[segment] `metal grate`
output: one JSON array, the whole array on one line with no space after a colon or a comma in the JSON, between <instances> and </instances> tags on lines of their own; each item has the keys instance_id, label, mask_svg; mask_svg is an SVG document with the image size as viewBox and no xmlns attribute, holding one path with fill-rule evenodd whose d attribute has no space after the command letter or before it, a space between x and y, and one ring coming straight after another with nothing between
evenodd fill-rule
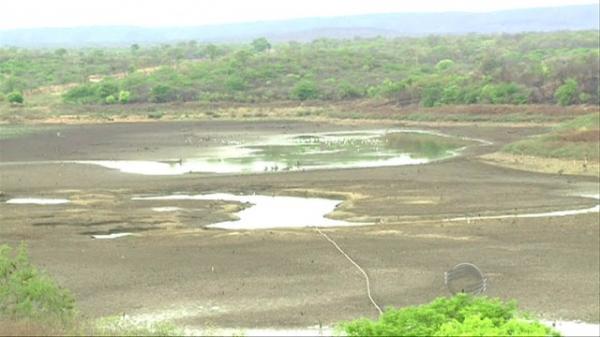
<instances>
[{"instance_id":1,"label":"metal grate","mask_svg":"<svg viewBox=\"0 0 600 337\"><path fill-rule=\"evenodd\" d=\"M450 271L444 273L444 282L449 291L453 294L464 293L475 295L479 295L483 293L487 290L487 280L481 270L473 264L469 263L460 263L452 268Z\"/></svg>"}]
</instances>

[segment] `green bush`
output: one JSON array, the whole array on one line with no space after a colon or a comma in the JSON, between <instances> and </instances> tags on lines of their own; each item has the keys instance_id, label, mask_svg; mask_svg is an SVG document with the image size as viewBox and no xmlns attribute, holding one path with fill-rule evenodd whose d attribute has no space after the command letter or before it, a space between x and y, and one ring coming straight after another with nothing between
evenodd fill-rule
<instances>
[{"instance_id":1,"label":"green bush","mask_svg":"<svg viewBox=\"0 0 600 337\"><path fill-rule=\"evenodd\" d=\"M98 85L97 90L97 96L102 99L105 99L110 96L114 96L112 97L118 96L119 90L117 85L111 82L103 81Z\"/></svg>"},{"instance_id":2,"label":"green bush","mask_svg":"<svg viewBox=\"0 0 600 337\"><path fill-rule=\"evenodd\" d=\"M449 59L445 59L438 62L435 67L437 71L444 71L453 67L455 62Z\"/></svg>"},{"instance_id":3,"label":"green bush","mask_svg":"<svg viewBox=\"0 0 600 337\"><path fill-rule=\"evenodd\" d=\"M444 89L440 86L434 84L423 88L421 95L421 104L425 107L431 107L435 106L439 104L443 95L443 91Z\"/></svg>"},{"instance_id":4,"label":"green bush","mask_svg":"<svg viewBox=\"0 0 600 337\"><path fill-rule=\"evenodd\" d=\"M574 79L569 79L556 90L554 96L557 102L562 106L566 106L571 104L574 102L577 92L578 88L578 84Z\"/></svg>"},{"instance_id":5,"label":"green bush","mask_svg":"<svg viewBox=\"0 0 600 337\"><path fill-rule=\"evenodd\" d=\"M99 103L102 102L103 97L99 97L98 94L97 86L92 84L86 84L71 89L66 92L63 96L63 100L68 103L89 104Z\"/></svg>"},{"instance_id":6,"label":"green bush","mask_svg":"<svg viewBox=\"0 0 600 337\"><path fill-rule=\"evenodd\" d=\"M14 91L7 95L7 99L9 103L18 104L22 104L24 101L23 95L20 92Z\"/></svg>"},{"instance_id":7,"label":"green bush","mask_svg":"<svg viewBox=\"0 0 600 337\"><path fill-rule=\"evenodd\" d=\"M364 91L348 82L342 82L339 86L338 90L340 98L345 99L349 99L362 97L364 95Z\"/></svg>"},{"instance_id":8,"label":"green bush","mask_svg":"<svg viewBox=\"0 0 600 337\"><path fill-rule=\"evenodd\" d=\"M153 102L158 103L162 103L174 100L176 95L174 90L169 86L161 84L159 84L151 89L151 93L150 94L152 103Z\"/></svg>"},{"instance_id":9,"label":"green bush","mask_svg":"<svg viewBox=\"0 0 600 337\"><path fill-rule=\"evenodd\" d=\"M262 37L263 38L258 38L254 40L253 40L251 44L255 51L258 52L262 52L270 49L271 47L271 45L266 38Z\"/></svg>"},{"instance_id":10,"label":"green bush","mask_svg":"<svg viewBox=\"0 0 600 337\"><path fill-rule=\"evenodd\" d=\"M237 75L232 75L226 80L225 85L226 89L230 92L237 91L241 91L245 89L246 89L246 81L241 77Z\"/></svg>"},{"instance_id":11,"label":"green bush","mask_svg":"<svg viewBox=\"0 0 600 337\"><path fill-rule=\"evenodd\" d=\"M515 83L499 83L497 84L487 84L481 89L480 100L482 103L501 104L524 104L528 102L529 93L526 89Z\"/></svg>"},{"instance_id":12,"label":"green bush","mask_svg":"<svg viewBox=\"0 0 600 337\"><path fill-rule=\"evenodd\" d=\"M120 103L125 104L129 102L130 98L130 93L129 91L121 90L119 93L118 100Z\"/></svg>"},{"instance_id":13,"label":"green bush","mask_svg":"<svg viewBox=\"0 0 600 337\"><path fill-rule=\"evenodd\" d=\"M313 81L306 80L302 80L295 85L291 93L291 97L297 99L301 100L314 99L318 98L318 89Z\"/></svg>"},{"instance_id":14,"label":"green bush","mask_svg":"<svg viewBox=\"0 0 600 337\"><path fill-rule=\"evenodd\" d=\"M105 103L108 104L114 104L118 101L117 100L114 95L110 95L105 98Z\"/></svg>"},{"instance_id":15,"label":"green bush","mask_svg":"<svg viewBox=\"0 0 600 337\"><path fill-rule=\"evenodd\" d=\"M367 92L368 96L378 98L389 98L387 99L393 98L398 95L401 91L405 90L407 86L404 82L393 81L389 79L385 79L378 85L369 87Z\"/></svg>"},{"instance_id":16,"label":"green bush","mask_svg":"<svg viewBox=\"0 0 600 337\"><path fill-rule=\"evenodd\" d=\"M365 318L349 322L343 322L337 327L350 336L478 336L501 335L541 336L560 336L557 332L535 321L527 320L525 315L518 311L515 302L505 303L498 299L492 299L484 297L474 297L463 293L450 298L439 298L430 303L421 306L398 309L387 309L378 320L374 321Z\"/></svg>"},{"instance_id":17,"label":"green bush","mask_svg":"<svg viewBox=\"0 0 600 337\"><path fill-rule=\"evenodd\" d=\"M164 113L162 112L152 112L148 113L147 117L151 119L161 119L164 115Z\"/></svg>"},{"instance_id":18,"label":"green bush","mask_svg":"<svg viewBox=\"0 0 600 337\"><path fill-rule=\"evenodd\" d=\"M25 246L23 245L14 252L8 245L0 245L0 318L5 318L11 320L22 320L41 321L51 323L65 323L71 320L75 315L74 300L72 296L68 291L61 288L48 276L31 265Z\"/></svg>"}]
</instances>

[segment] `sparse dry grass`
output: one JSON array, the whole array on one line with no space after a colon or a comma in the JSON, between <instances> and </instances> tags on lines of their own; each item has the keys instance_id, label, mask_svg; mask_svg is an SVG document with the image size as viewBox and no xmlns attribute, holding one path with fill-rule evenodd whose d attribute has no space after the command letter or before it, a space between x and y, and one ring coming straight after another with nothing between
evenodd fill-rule
<instances>
[{"instance_id":1,"label":"sparse dry grass","mask_svg":"<svg viewBox=\"0 0 600 337\"><path fill-rule=\"evenodd\" d=\"M355 100L331 102L315 101L302 102L290 101L282 101L263 103L207 102L166 103L162 104L148 103L101 105L74 105L61 103L41 97L32 97L22 106L13 106L0 102L0 122L19 123L65 123L76 124L87 123L132 122L160 120L198 120L221 119L247 120L266 119L285 119L362 120L366 121L381 120L430 123L435 122L463 123L482 122L515 124L520 123L542 123L551 125L599 110L597 106L582 105L565 107L553 105L468 105L425 108L415 105L402 106L387 102L371 100Z\"/></svg>"}]
</instances>

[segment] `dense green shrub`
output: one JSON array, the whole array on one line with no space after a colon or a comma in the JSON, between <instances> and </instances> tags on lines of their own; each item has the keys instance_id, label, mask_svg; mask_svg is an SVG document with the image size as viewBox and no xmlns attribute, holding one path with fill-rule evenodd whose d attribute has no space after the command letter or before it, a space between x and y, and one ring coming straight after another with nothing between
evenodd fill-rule
<instances>
[{"instance_id":1,"label":"dense green shrub","mask_svg":"<svg viewBox=\"0 0 600 337\"><path fill-rule=\"evenodd\" d=\"M6 96L7 100L9 103L18 104L22 104L24 101L23 95L19 92L15 91L13 91Z\"/></svg>"},{"instance_id":2,"label":"dense green shrub","mask_svg":"<svg viewBox=\"0 0 600 337\"><path fill-rule=\"evenodd\" d=\"M541 336L558 336L557 332L535 321L527 320L525 315L518 312L515 302L504 303L498 299L492 299L484 297L474 297L463 293L450 298L439 298L428 304L415 307L408 307L400 309L387 309L378 320L374 321L366 318L340 324L339 328L349 336L485 336L496 335Z\"/></svg>"},{"instance_id":3,"label":"dense green shrub","mask_svg":"<svg viewBox=\"0 0 600 337\"><path fill-rule=\"evenodd\" d=\"M23 245L14 252L9 246L0 245L0 317L12 320L25 320L40 321L52 323L60 322L65 323L71 320L75 316L74 299L68 291L61 288L49 277L31 264L26 250Z\"/></svg>"}]
</instances>

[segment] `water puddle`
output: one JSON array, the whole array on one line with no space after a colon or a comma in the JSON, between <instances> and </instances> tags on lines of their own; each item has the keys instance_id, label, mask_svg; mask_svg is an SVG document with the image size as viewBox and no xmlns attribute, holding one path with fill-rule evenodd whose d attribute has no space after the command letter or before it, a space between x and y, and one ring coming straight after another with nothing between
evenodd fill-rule
<instances>
[{"instance_id":1,"label":"water puddle","mask_svg":"<svg viewBox=\"0 0 600 337\"><path fill-rule=\"evenodd\" d=\"M542 321L542 323L560 332L562 336L591 336L600 336L600 324L587 323L578 321Z\"/></svg>"},{"instance_id":2,"label":"water puddle","mask_svg":"<svg viewBox=\"0 0 600 337\"><path fill-rule=\"evenodd\" d=\"M596 206L589 208L582 209L566 210L547 212L534 213L514 214L487 216L461 217L446 219L444 221L454 222L455 221L465 221L469 222L475 220L489 220L502 219L525 218L559 217L595 213L600 213L600 205L596 205ZM576 196L598 200L600 199L600 195L596 194L578 194Z\"/></svg>"},{"instance_id":3,"label":"water puddle","mask_svg":"<svg viewBox=\"0 0 600 337\"><path fill-rule=\"evenodd\" d=\"M185 329L187 335L221 336L274 336L289 337L296 336L300 337L323 336L334 336L335 331L331 328L327 327L310 327L308 328L245 328L247 329L241 328L237 329L233 328L225 328L207 329Z\"/></svg>"},{"instance_id":4,"label":"water puddle","mask_svg":"<svg viewBox=\"0 0 600 337\"><path fill-rule=\"evenodd\" d=\"M260 141L253 143L230 145L199 150L198 156L193 158L182 158L159 161L102 160L84 161L76 161L76 163L95 165L128 173L147 175L178 175L197 172L208 173L250 173L345 168L361 168L423 164L456 155L469 144L483 141L458 138L433 132L409 130L371 130L355 132L338 132L269 136Z\"/></svg>"},{"instance_id":5,"label":"water puddle","mask_svg":"<svg viewBox=\"0 0 600 337\"><path fill-rule=\"evenodd\" d=\"M37 198L14 198L6 201L7 204L24 204L47 205L54 205L65 204L70 203L70 201L66 199L59 199Z\"/></svg>"},{"instance_id":6,"label":"water puddle","mask_svg":"<svg viewBox=\"0 0 600 337\"><path fill-rule=\"evenodd\" d=\"M214 200L231 201L250 204L252 205L235 214L239 220L221 222L209 225L206 227L233 230L240 230L286 228L323 227L363 226L367 224L361 223L354 223L326 218L327 214L331 213L342 201L320 198L307 198L283 196L239 195L217 193L202 195L175 195L152 197L143 197L133 198L133 200L175 201L180 200Z\"/></svg>"},{"instance_id":7,"label":"water puddle","mask_svg":"<svg viewBox=\"0 0 600 337\"><path fill-rule=\"evenodd\" d=\"M155 207L151 209L153 210L151 211L158 212L162 212L160 213L169 212L174 212L182 210L182 208L176 207Z\"/></svg>"},{"instance_id":8,"label":"water puddle","mask_svg":"<svg viewBox=\"0 0 600 337\"><path fill-rule=\"evenodd\" d=\"M189 334L193 335L205 333L216 336L236 336L238 335L249 336L333 336L336 332L332 327L308 327L306 328L290 328L286 329L282 328L250 328L246 329L242 328L237 329L231 328L216 329L213 331L209 331L198 329L185 329ZM600 325L574 321L542 321L542 323L558 331L564 336L596 336L600 335ZM346 335L342 332L339 332L341 337Z\"/></svg>"},{"instance_id":9,"label":"water puddle","mask_svg":"<svg viewBox=\"0 0 600 337\"><path fill-rule=\"evenodd\" d=\"M133 233L113 233L111 234L104 234L92 235L90 236L94 239L100 239L104 240L109 239L116 239L124 237L136 235Z\"/></svg>"}]
</instances>

